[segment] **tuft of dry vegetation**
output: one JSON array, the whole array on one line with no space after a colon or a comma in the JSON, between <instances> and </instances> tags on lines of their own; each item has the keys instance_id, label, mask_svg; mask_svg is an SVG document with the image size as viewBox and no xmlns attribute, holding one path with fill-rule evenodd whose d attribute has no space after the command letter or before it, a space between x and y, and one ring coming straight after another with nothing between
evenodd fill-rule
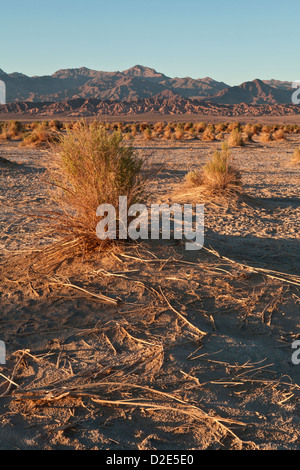
<instances>
[{"instance_id":1,"label":"tuft of dry vegetation","mask_svg":"<svg viewBox=\"0 0 300 470\"><path fill-rule=\"evenodd\" d=\"M212 125L208 125L205 129L202 135L202 141L214 141L215 139L215 133L214 126Z\"/></svg>"},{"instance_id":2,"label":"tuft of dry vegetation","mask_svg":"<svg viewBox=\"0 0 300 470\"><path fill-rule=\"evenodd\" d=\"M187 185L192 187L195 186L197 187L202 185L203 183L203 175L201 171L199 170L193 170L191 171L185 175L185 178Z\"/></svg>"},{"instance_id":3,"label":"tuft of dry vegetation","mask_svg":"<svg viewBox=\"0 0 300 470\"><path fill-rule=\"evenodd\" d=\"M273 134L273 138L275 141L279 141L286 140L286 135L283 129L280 129L276 130Z\"/></svg>"},{"instance_id":4,"label":"tuft of dry vegetation","mask_svg":"<svg viewBox=\"0 0 300 470\"><path fill-rule=\"evenodd\" d=\"M236 128L231 131L231 132L228 139L228 145L231 147L237 147L244 146L245 143L244 142L243 136L239 129L237 128Z\"/></svg>"},{"instance_id":5,"label":"tuft of dry vegetation","mask_svg":"<svg viewBox=\"0 0 300 470\"><path fill-rule=\"evenodd\" d=\"M268 143L273 141L273 137L271 132L266 131L262 131L260 135L259 136L259 141L262 143Z\"/></svg>"},{"instance_id":6,"label":"tuft of dry vegetation","mask_svg":"<svg viewBox=\"0 0 300 470\"><path fill-rule=\"evenodd\" d=\"M58 253L62 247L68 247L73 255L77 252L86 252L96 249L100 250L111 244L112 240L101 240L97 237L96 230L97 224L100 220L96 213L98 207L102 204L111 204L117 209L119 205L119 196L127 196L128 205L140 202L143 196L145 179L141 177L142 160L138 158L133 147L130 143L123 143L122 131L116 130L110 133L104 129L84 124L68 130L61 136L56 148L53 165L48 171L48 178L53 188L51 195L58 209L46 215L46 220L52 230L59 235ZM118 215L116 210L118 231Z\"/></svg>"},{"instance_id":7,"label":"tuft of dry vegetation","mask_svg":"<svg viewBox=\"0 0 300 470\"><path fill-rule=\"evenodd\" d=\"M227 143L223 143L221 151L216 150L211 160L207 162L203 169L203 184L212 194L219 195L228 195L242 191L241 190L241 174L239 170L232 165L232 157Z\"/></svg>"},{"instance_id":8,"label":"tuft of dry vegetation","mask_svg":"<svg viewBox=\"0 0 300 470\"><path fill-rule=\"evenodd\" d=\"M26 146L36 148L49 146L50 143L58 142L59 138L59 131L57 126L52 124L49 129L49 125L47 122L39 123L33 128L32 132L25 133L22 141L19 146Z\"/></svg>"}]
</instances>

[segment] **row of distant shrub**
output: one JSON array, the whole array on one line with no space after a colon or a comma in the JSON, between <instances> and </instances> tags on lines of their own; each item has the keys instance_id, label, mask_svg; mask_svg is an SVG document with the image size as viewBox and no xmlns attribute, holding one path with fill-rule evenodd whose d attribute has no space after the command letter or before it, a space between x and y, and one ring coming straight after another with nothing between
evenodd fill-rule
<instances>
[{"instance_id":1,"label":"row of distant shrub","mask_svg":"<svg viewBox=\"0 0 300 470\"><path fill-rule=\"evenodd\" d=\"M238 122L222 123L208 123L202 122L194 123L190 122L186 123L167 123L163 122L151 123L146 122L142 123L127 123L121 122L111 123L98 121L94 121L88 125L93 129L103 129L108 132L119 131L122 135L125 141L133 141L136 137L145 140L163 139L174 141L197 139L205 142L222 141L226 141L230 147L240 147L255 140L262 143L268 143L274 141L281 141L285 140L287 135L292 134L300 134L300 126L296 125L280 125L242 124ZM0 123L0 140L15 140L20 141L20 146L41 147L45 147L60 140L61 135L65 133L68 129L76 131L84 126L84 121L63 122L58 120L51 120L53 121L31 122L10 121ZM297 161L297 155L293 159Z\"/></svg>"}]
</instances>

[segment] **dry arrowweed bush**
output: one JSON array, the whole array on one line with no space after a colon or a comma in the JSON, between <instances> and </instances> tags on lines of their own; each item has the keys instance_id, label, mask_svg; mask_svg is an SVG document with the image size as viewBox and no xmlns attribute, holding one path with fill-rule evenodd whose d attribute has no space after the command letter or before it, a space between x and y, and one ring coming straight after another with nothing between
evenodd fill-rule
<instances>
[{"instance_id":1,"label":"dry arrowweed bush","mask_svg":"<svg viewBox=\"0 0 300 470\"><path fill-rule=\"evenodd\" d=\"M198 122L200 123L196 123L194 126L196 133L204 132L204 131L206 127L206 123L204 122Z\"/></svg>"},{"instance_id":2,"label":"dry arrowweed bush","mask_svg":"<svg viewBox=\"0 0 300 470\"><path fill-rule=\"evenodd\" d=\"M35 148L40 147L48 146L50 143L57 142L59 138L59 131L56 129L49 129L47 121L42 123L38 123L34 127L32 131L25 134L21 143L20 142L20 146L26 146Z\"/></svg>"},{"instance_id":3,"label":"dry arrowweed bush","mask_svg":"<svg viewBox=\"0 0 300 470\"><path fill-rule=\"evenodd\" d=\"M172 140L173 136L172 128L170 126L166 126L163 136L164 139L167 140Z\"/></svg>"},{"instance_id":4,"label":"dry arrowweed bush","mask_svg":"<svg viewBox=\"0 0 300 470\"><path fill-rule=\"evenodd\" d=\"M238 128L236 128L232 130L228 138L228 145L231 147L235 147L244 146L245 143L242 134Z\"/></svg>"},{"instance_id":5,"label":"dry arrowweed bush","mask_svg":"<svg viewBox=\"0 0 300 470\"><path fill-rule=\"evenodd\" d=\"M97 249L102 250L107 244L111 245L111 241L101 241L96 234L96 226L100 219L96 214L98 206L102 204L111 204L117 209L119 205L119 196L127 196L128 206L141 201L145 190L145 178L141 177L142 160L138 158L132 145L123 143L123 138L120 130L111 133L102 128L91 127L86 124L69 130L61 136L56 148L53 167L48 170L48 179L53 188L52 198L58 209L45 215L46 221L54 233L59 234L58 253L62 246L69 246L72 254L81 250L90 251Z\"/></svg>"},{"instance_id":6,"label":"dry arrowweed bush","mask_svg":"<svg viewBox=\"0 0 300 470\"><path fill-rule=\"evenodd\" d=\"M0 124L0 140L18 140L23 137L22 136L25 130L24 126L21 122L17 121L8 121L10 122L5 122Z\"/></svg>"},{"instance_id":7,"label":"dry arrowweed bush","mask_svg":"<svg viewBox=\"0 0 300 470\"><path fill-rule=\"evenodd\" d=\"M227 132L229 132L229 133L236 129L240 131L241 129L241 123L239 122L232 122L228 124L227 128Z\"/></svg>"},{"instance_id":8,"label":"dry arrowweed bush","mask_svg":"<svg viewBox=\"0 0 300 470\"><path fill-rule=\"evenodd\" d=\"M174 136L176 140L183 140L184 138L184 130L182 126L177 126L177 127L174 133Z\"/></svg>"},{"instance_id":9,"label":"dry arrowweed bush","mask_svg":"<svg viewBox=\"0 0 300 470\"><path fill-rule=\"evenodd\" d=\"M154 136L152 130L151 131L150 127L146 127L143 132L144 139L147 141L152 140Z\"/></svg>"},{"instance_id":10,"label":"dry arrowweed bush","mask_svg":"<svg viewBox=\"0 0 300 470\"><path fill-rule=\"evenodd\" d=\"M214 141L215 139L215 135L214 126L210 124L205 129L202 135L202 141Z\"/></svg>"},{"instance_id":11,"label":"dry arrowweed bush","mask_svg":"<svg viewBox=\"0 0 300 470\"><path fill-rule=\"evenodd\" d=\"M197 187L203 185L203 176L201 171L199 170L193 170L191 171L185 175L185 179L188 186L192 187L196 186Z\"/></svg>"},{"instance_id":12,"label":"dry arrowweed bush","mask_svg":"<svg viewBox=\"0 0 300 470\"><path fill-rule=\"evenodd\" d=\"M228 195L240 192L242 183L240 171L232 165L232 157L227 143L223 142L221 151L216 150L211 160L207 162L203 169L203 184L212 194L219 195Z\"/></svg>"},{"instance_id":13,"label":"dry arrowweed bush","mask_svg":"<svg viewBox=\"0 0 300 470\"><path fill-rule=\"evenodd\" d=\"M224 123L219 123L215 125L215 132L219 134L220 133L224 133L226 131L227 127L228 126Z\"/></svg>"},{"instance_id":14,"label":"dry arrowweed bush","mask_svg":"<svg viewBox=\"0 0 300 470\"><path fill-rule=\"evenodd\" d=\"M284 131L282 130L284 129L280 129L276 130L273 134L273 138L275 141L286 140L286 135Z\"/></svg>"},{"instance_id":15,"label":"dry arrowweed bush","mask_svg":"<svg viewBox=\"0 0 300 470\"><path fill-rule=\"evenodd\" d=\"M264 131L263 130L259 136L259 141L262 143L266 143L271 142L273 141L273 137L271 132Z\"/></svg>"}]
</instances>

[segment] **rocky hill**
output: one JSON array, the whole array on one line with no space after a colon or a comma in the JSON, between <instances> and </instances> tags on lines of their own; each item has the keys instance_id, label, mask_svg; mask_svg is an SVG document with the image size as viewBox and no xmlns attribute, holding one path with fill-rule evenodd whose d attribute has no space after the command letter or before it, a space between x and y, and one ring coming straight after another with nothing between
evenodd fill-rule
<instances>
[{"instance_id":1,"label":"rocky hill","mask_svg":"<svg viewBox=\"0 0 300 470\"><path fill-rule=\"evenodd\" d=\"M289 89L286 84L287 82L281 82L273 80L269 81L273 85L268 84L268 82L257 79L244 83L238 86L229 87L221 91L214 96L209 98L211 101L219 104L237 104L242 103L254 105L267 104L286 104L291 103L292 91L291 84ZM285 85L281 84L285 83Z\"/></svg>"},{"instance_id":2,"label":"rocky hill","mask_svg":"<svg viewBox=\"0 0 300 470\"><path fill-rule=\"evenodd\" d=\"M295 115L300 114L300 107L291 104L287 105L282 104L270 105L265 104L261 105L250 105L242 103L231 105L222 105L214 103L210 101L191 100L174 95L165 97L160 94L156 97L132 101L119 101L103 100L88 98L80 98L53 103L45 102L36 103L32 102L24 102L12 103L0 106L0 118L5 119L6 116L46 117L69 118L88 117L123 116L144 114L175 115L191 114L196 115L227 116L278 116Z\"/></svg>"},{"instance_id":3,"label":"rocky hill","mask_svg":"<svg viewBox=\"0 0 300 470\"><path fill-rule=\"evenodd\" d=\"M59 70L50 76L31 77L18 73L7 74L0 68L0 79L6 83L7 91L7 102L26 101L38 102L47 101L54 102L77 98L85 98L108 99L118 101L128 101L149 98L163 92L168 91L186 98L192 98L203 99L213 95L228 87L225 83L216 81L210 78L199 79L185 78L171 78L150 68L137 65L122 72L105 72L92 70L85 68Z\"/></svg>"}]
</instances>

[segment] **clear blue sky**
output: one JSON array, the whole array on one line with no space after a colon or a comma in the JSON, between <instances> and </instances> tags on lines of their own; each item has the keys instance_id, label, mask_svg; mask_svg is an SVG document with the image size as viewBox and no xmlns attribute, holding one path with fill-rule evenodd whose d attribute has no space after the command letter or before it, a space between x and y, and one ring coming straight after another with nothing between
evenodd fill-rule
<instances>
[{"instance_id":1,"label":"clear blue sky","mask_svg":"<svg viewBox=\"0 0 300 470\"><path fill-rule=\"evenodd\" d=\"M0 0L0 68L9 73L16 71L31 75L49 75L62 68L73 68L83 66L93 69L110 71L123 70L137 64L151 67L170 76L201 78L207 76L233 85L257 78L265 79L300 80L299 39L300 1L288 2L273 0L217 0L213 1L193 0L106 0L17 0L9 1Z\"/></svg>"}]
</instances>

